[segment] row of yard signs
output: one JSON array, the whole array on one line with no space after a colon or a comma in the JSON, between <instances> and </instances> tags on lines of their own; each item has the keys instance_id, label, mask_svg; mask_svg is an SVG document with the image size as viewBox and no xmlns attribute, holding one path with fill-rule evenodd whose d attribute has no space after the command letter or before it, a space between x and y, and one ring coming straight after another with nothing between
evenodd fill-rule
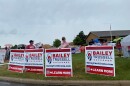
<instances>
[{"instance_id":1,"label":"row of yard signs","mask_svg":"<svg viewBox=\"0 0 130 86\"><path fill-rule=\"evenodd\" d=\"M43 57L44 55L43 51L44 53L43 49L39 49L31 50L27 49L29 50L11 50L10 57L9 65L8 69L12 71L23 73L24 71L27 72L28 72L43 73L43 69L44 65L43 63L44 59Z\"/></svg>"},{"instance_id":2,"label":"row of yard signs","mask_svg":"<svg viewBox=\"0 0 130 86\"><path fill-rule=\"evenodd\" d=\"M66 48L62 49L46 49L45 52L45 54L43 49L35 49L28 50L30 49L20 50L11 50L10 61L9 60L9 65L8 69L12 71L23 73L24 72L31 72L43 74L45 73L46 78L47 77L72 77L73 75L72 62L72 58L71 49L69 48ZM93 74L97 74L111 76L115 76L115 63L114 52L114 48L111 46L86 46L85 49L85 72L88 73ZM45 66L44 65L44 59L45 59ZM46 57L44 58L44 53ZM45 72L44 71L45 69Z\"/></svg>"},{"instance_id":3,"label":"row of yard signs","mask_svg":"<svg viewBox=\"0 0 130 86\"><path fill-rule=\"evenodd\" d=\"M10 59L8 69L11 71L22 73L25 72L31 72L43 74L44 72L44 50L42 49L26 49L24 50L11 50L10 57ZM69 48L65 49L51 49L45 50L45 75L46 77L61 76L66 76L71 77L73 76L72 65L72 60L71 49Z\"/></svg>"}]
</instances>

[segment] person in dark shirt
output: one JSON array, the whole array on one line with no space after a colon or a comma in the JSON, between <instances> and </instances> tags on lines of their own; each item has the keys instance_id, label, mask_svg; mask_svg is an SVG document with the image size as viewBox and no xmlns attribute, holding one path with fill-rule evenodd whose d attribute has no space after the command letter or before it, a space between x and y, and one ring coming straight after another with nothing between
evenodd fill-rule
<instances>
[{"instance_id":1,"label":"person in dark shirt","mask_svg":"<svg viewBox=\"0 0 130 86\"><path fill-rule=\"evenodd\" d=\"M121 45L120 41L118 41L117 40L116 47L118 51L118 56L121 57L122 48Z\"/></svg>"}]
</instances>

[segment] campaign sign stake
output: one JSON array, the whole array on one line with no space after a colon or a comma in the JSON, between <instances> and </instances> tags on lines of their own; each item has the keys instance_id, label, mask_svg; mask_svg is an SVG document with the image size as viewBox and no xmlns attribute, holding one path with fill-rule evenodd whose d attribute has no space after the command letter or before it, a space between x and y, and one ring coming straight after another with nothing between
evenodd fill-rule
<instances>
[{"instance_id":1,"label":"campaign sign stake","mask_svg":"<svg viewBox=\"0 0 130 86\"><path fill-rule=\"evenodd\" d=\"M8 68L8 70L16 72L23 73L25 60L24 55L24 50L11 50L9 63Z\"/></svg>"},{"instance_id":2,"label":"campaign sign stake","mask_svg":"<svg viewBox=\"0 0 130 86\"><path fill-rule=\"evenodd\" d=\"M65 48L63 49L46 49L45 52L45 76L48 77L71 77L73 76L72 65L72 58L71 49L69 48Z\"/></svg>"},{"instance_id":3,"label":"campaign sign stake","mask_svg":"<svg viewBox=\"0 0 130 86\"><path fill-rule=\"evenodd\" d=\"M114 47L110 46L86 46L85 49L85 65L86 65L85 69L86 73L95 74L97 74L109 76L115 76L115 62L114 51Z\"/></svg>"},{"instance_id":4,"label":"campaign sign stake","mask_svg":"<svg viewBox=\"0 0 130 86\"><path fill-rule=\"evenodd\" d=\"M44 50L42 49L26 49L25 52L25 72L30 72L43 74L44 72L44 63L43 65L44 61L44 57L43 59L44 55L43 52L44 54Z\"/></svg>"}]
</instances>

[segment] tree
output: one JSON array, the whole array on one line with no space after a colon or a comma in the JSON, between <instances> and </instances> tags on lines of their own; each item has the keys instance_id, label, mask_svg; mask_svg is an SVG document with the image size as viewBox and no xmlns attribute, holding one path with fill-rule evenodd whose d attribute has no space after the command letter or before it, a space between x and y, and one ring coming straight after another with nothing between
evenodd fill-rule
<instances>
[{"instance_id":1,"label":"tree","mask_svg":"<svg viewBox=\"0 0 130 86\"><path fill-rule=\"evenodd\" d=\"M53 46L55 47L59 47L61 45L61 41L59 39L55 39L55 41L53 41Z\"/></svg>"},{"instance_id":2,"label":"tree","mask_svg":"<svg viewBox=\"0 0 130 86\"><path fill-rule=\"evenodd\" d=\"M85 36L83 31L80 31L78 35L77 35L73 41L74 44L77 45L82 45L86 44L86 34Z\"/></svg>"},{"instance_id":3,"label":"tree","mask_svg":"<svg viewBox=\"0 0 130 86\"><path fill-rule=\"evenodd\" d=\"M17 45L15 45L10 48L12 49L17 49Z\"/></svg>"},{"instance_id":4,"label":"tree","mask_svg":"<svg viewBox=\"0 0 130 86\"><path fill-rule=\"evenodd\" d=\"M82 40L78 35L73 41L74 44L77 45L81 45L82 41Z\"/></svg>"}]
</instances>

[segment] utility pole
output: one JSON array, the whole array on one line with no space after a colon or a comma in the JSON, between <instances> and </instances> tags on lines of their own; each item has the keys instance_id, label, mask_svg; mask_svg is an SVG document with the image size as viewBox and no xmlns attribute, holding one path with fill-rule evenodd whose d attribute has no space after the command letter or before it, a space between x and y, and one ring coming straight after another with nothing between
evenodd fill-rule
<instances>
[{"instance_id":1,"label":"utility pole","mask_svg":"<svg viewBox=\"0 0 130 86\"><path fill-rule=\"evenodd\" d=\"M110 26L110 31L111 41L112 43L112 36L111 27L111 23Z\"/></svg>"}]
</instances>

